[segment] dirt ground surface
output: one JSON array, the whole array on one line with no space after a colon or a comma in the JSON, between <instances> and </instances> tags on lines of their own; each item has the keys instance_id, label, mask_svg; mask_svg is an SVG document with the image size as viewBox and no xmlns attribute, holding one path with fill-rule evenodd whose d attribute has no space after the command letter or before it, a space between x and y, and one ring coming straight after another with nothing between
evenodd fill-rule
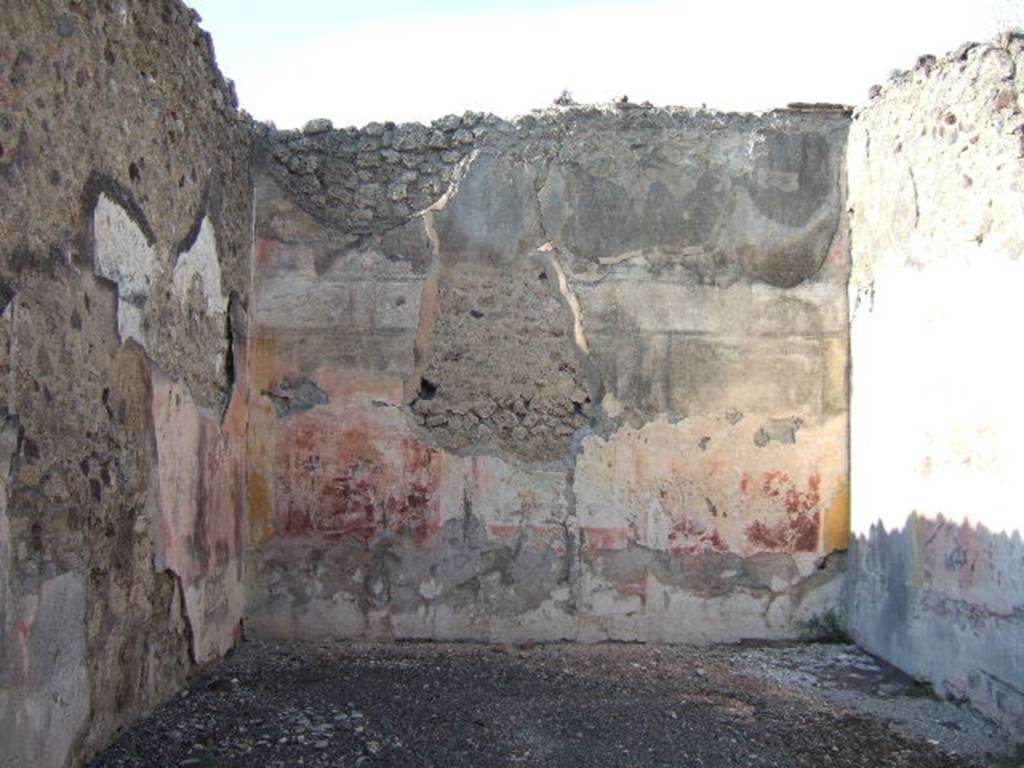
<instances>
[{"instance_id":1,"label":"dirt ground surface","mask_svg":"<svg viewBox=\"0 0 1024 768\"><path fill-rule=\"evenodd\" d=\"M92 768L193 766L201 768L312 766L406 766L448 768L455 766L677 766L681 767L792 766L941 768L1022 765L996 728L966 707L937 699L930 690L850 645L765 645L704 648L626 645L487 646L463 644L245 643L208 675L129 730L94 761Z\"/></svg>"}]
</instances>

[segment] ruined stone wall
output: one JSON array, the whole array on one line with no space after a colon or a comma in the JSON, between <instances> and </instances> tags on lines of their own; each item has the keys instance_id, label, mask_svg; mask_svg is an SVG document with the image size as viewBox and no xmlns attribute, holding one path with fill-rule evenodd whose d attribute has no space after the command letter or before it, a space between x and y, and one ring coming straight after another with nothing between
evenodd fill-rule
<instances>
[{"instance_id":1,"label":"ruined stone wall","mask_svg":"<svg viewBox=\"0 0 1024 768\"><path fill-rule=\"evenodd\" d=\"M0 540L0 766L76 764L122 725L179 688L195 665L217 657L234 644L241 617L245 414L245 321L251 248L250 132L235 110L233 94L214 66L210 40L179 0L144 2L132 0L0 0Z\"/></svg>"},{"instance_id":2,"label":"ruined stone wall","mask_svg":"<svg viewBox=\"0 0 1024 768\"><path fill-rule=\"evenodd\" d=\"M706 641L795 636L835 608L842 567L831 552L845 547L847 530L847 245L842 166L848 117L825 108L746 116L629 106L572 108L508 121L472 113L422 125L378 125L338 132L318 123L301 132L265 132L256 197L257 234L250 368L248 629L256 636Z\"/></svg>"},{"instance_id":3,"label":"ruined stone wall","mask_svg":"<svg viewBox=\"0 0 1024 768\"><path fill-rule=\"evenodd\" d=\"M932 683L946 696L967 699L1024 738L1024 552L1021 505L1024 494L1024 413L1020 405L1021 362L1015 338L1024 324L1024 192L1024 43L1006 38L994 44L967 46L941 60L924 56L916 69L897 77L872 104L855 114L848 154L853 260L851 283L853 537L848 578L848 621L855 640L869 651Z\"/></svg>"}]
</instances>

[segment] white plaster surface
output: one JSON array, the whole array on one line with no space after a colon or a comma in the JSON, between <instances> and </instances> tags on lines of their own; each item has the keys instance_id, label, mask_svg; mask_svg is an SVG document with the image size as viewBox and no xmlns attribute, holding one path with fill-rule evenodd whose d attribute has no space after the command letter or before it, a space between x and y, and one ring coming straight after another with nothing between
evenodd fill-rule
<instances>
[{"instance_id":1,"label":"white plaster surface","mask_svg":"<svg viewBox=\"0 0 1024 768\"><path fill-rule=\"evenodd\" d=\"M141 310L161 272L161 267L157 253L142 231L123 208L105 194L100 194L93 215L95 243L95 270L98 275L116 283L118 291L118 330L122 343L131 337L145 346L141 322Z\"/></svg>"}]
</instances>

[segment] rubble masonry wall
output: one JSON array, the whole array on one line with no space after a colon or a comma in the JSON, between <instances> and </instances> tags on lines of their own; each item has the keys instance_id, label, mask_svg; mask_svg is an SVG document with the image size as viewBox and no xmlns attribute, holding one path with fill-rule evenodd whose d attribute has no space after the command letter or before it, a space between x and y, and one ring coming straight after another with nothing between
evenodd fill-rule
<instances>
[{"instance_id":1,"label":"rubble masonry wall","mask_svg":"<svg viewBox=\"0 0 1024 768\"><path fill-rule=\"evenodd\" d=\"M243 604L245 373L245 308L249 298L252 194L249 128L236 111L233 93L214 66L210 39L195 23L194 14L179 2L2 0L0 9L0 487L0 765L77 765L127 723L180 688L197 665L218 658L238 640Z\"/></svg>"}]
</instances>

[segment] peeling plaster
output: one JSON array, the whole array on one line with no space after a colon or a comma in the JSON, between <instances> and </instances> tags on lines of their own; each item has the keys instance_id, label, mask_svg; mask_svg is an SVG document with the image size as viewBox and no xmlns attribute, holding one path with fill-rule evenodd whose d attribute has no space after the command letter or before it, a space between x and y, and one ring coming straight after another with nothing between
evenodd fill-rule
<instances>
[{"instance_id":1,"label":"peeling plaster","mask_svg":"<svg viewBox=\"0 0 1024 768\"><path fill-rule=\"evenodd\" d=\"M258 252L260 355L258 388L271 391L283 382L314 380L328 393L330 404L275 422L269 402L250 438L256 557L248 626L256 633L382 637L618 637L642 626L642 637L685 637L689 630L657 612L630 612L649 598L636 580L613 579L606 615L584 609L606 561L627 546L657 554L645 567L727 553L753 562L770 555L779 570L764 581L769 591L748 631L793 634L799 600L786 591L815 574L815 559L838 539L845 497L843 419L829 420L826 410L843 387L831 354L844 335L844 242L829 235L811 274L790 294L743 273L728 233L731 194L751 195L751 230L775 228L802 248L817 236L803 225L827 219L839 208L832 164L845 131L843 118L764 117L773 129L746 159L734 152L762 118L714 118L709 123L655 111L659 119L588 116L567 132L549 116L522 132L495 119L470 132L466 118L442 121L433 133L400 126L386 138L373 127L350 153L348 142L329 144L323 133L300 144L272 135L270 172L288 191L260 184L272 222ZM580 473L604 471L586 461L589 439L613 442L625 427L640 430L663 419L673 427L695 422L670 448L693 485L693 511L710 519L735 515L731 530L744 554L720 551L731 546L696 517L650 535L641 519L623 527L630 500L611 516L618 528L582 524ZM757 457L750 425L791 415L803 420L828 480L772 443ZM519 588L515 565L533 547L544 556L531 567L555 580L519 613L503 614ZM546 360L547 333L572 353L561 362L579 371L578 392L561 392L529 350ZM301 341L276 302L289 281L293 295L335 297L331 312L304 311ZM450 445L445 438L501 417L518 443L473 438ZM332 201L307 199L298 191L311 174L328 186L359 176L352 208L343 189L332 187ZM689 588L664 574L650 581L651 599L664 605ZM390 145L415 146L434 159L412 184L409 157ZM575 412L571 424L541 419L547 395ZM303 241L286 198L344 236L310 222ZM532 429L555 432L548 452L523 451ZM533 325L532 301L554 298L560 311ZM721 452L734 441L746 443L730 480ZM412 498L429 524L406 526L401 511ZM513 397L489 396L533 373L536 379ZM692 456L706 456L723 477L702 478ZM829 173L800 162L817 151L828 152ZM292 508L308 510L311 526L288 525ZM405 494L393 474L414 476L421 487ZM612 453L616 470L629 471L628 449ZM430 455L414 473L400 471L412 455ZM459 571L478 551L488 553L479 570ZM506 480L499 495L488 479L500 467ZM744 485L758 514L743 512ZM331 253L329 269L318 267L319 253ZM741 409L759 421L729 420ZM679 487L663 503L675 511ZM835 595L822 587L821 610ZM371 233L354 245L349 232Z\"/></svg>"},{"instance_id":2,"label":"peeling plaster","mask_svg":"<svg viewBox=\"0 0 1024 768\"><path fill-rule=\"evenodd\" d=\"M243 370L230 370L225 295L250 302L252 124L241 117L193 12L178 2L93 5L74 24L42 0L25 0L3 18L4 41L23 51L18 79L3 83L3 202L0 206L2 261L0 335L0 505L0 765L54 767L84 764L135 718L152 710L187 683L197 659L213 659L235 642L241 610L241 551L244 510L243 455L244 411L225 409L236 374L243 399L247 394ZM175 382L182 402L200 413L201 456L186 457L169 448L183 419L167 419L162 435L154 430L151 365ZM166 517L149 514L161 490L190 493L194 488L159 489L159 474L184 484L184 474L156 464L160 455L205 478L192 500L207 524L161 530L155 522L182 524L186 510L165 505ZM183 572L155 571L155 559ZM17 412L17 430L6 418Z\"/></svg>"},{"instance_id":3,"label":"peeling plaster","mask_svg":"<svg viewBox=\"0 0 1024 768\"><path fill-rule=\"evenodd\" d=\"M439 161L416 169L423 184L405 178L414 160L384 144L419 142L415 128L396 127L390 139L371 132L352 151L319 135L300 144L271 135L270 177L258 185L267 218L254 272L260 355L253 392L315 380L329 402L278 420L269 401L249 431L254 562L246 627L259 636L697 640L795 636L807 611L827 612L834 604L841 570L817 580L816 562L844 537L846 504L845 369L834 361L845 340L846 244L838 178L845 118L722 118L711 132L676 115L651 125L606 115L564 132L550 116L533 131L507 131L500 120L456 148L426 147L422 153ZM351 207L304 198L297 190L310 173L328 185L354 175L361 183ZM754 444L755 425L800 421L800 441ZM749 158L736 153L760 120L771 125ZM418 213L392 194L397 186L418 202Z\"/></svg>"},{"instance_id":4,"label":"peeling plaster","mask_svg":"<svg viewBox=\"0 0 1024 768\"><path fill-rule=\"evenodd\" d=\"M153 369L152 406L157 453L151 469L150 529L154 544L154 569L171 571L180 579L186 615L191 631L193 660L201 663L221 656L233 646L242 608L242 587L238 527L244 489L242 446L245 422L240 420L243 392L237 391L223 427L203 415L193 403L185 388Z\"/></svg>"}]
</instances>

